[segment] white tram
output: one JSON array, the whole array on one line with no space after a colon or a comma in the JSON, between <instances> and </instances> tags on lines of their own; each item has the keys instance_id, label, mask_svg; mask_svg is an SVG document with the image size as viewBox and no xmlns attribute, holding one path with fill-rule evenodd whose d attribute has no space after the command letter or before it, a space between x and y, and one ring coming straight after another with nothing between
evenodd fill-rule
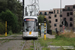
<instances>
[{"instance_id":1,"label":"white tram","mask_svg":"<svg viewBox=\"0 0 75 50\"><path fill-rule=\"evenodd\" d=\"M26 38L38 38L38 18L35 16L25 16L24 19L24 27L23 36L21 37Z\"/></svg>"}]
</instances>

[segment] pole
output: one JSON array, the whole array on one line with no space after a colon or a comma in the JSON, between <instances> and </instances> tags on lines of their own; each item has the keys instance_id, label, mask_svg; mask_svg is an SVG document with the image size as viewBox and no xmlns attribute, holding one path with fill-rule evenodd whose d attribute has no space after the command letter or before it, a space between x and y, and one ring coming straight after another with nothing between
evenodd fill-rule
<instances>
[{"instance_id":1,"label":"pole","mask_svg":"<svg viewBox=\"0 0 75 50\"><path fill-rule=\"evenodd\" d=\"M7 36L7 21L5 21L5 36Z\"/></svg>"},{"instance_id":2,"label":"pole","mask_svg":"<svg viewBox=\"0 0 75 50\"><path fill-rule=\"evenodd\" d=\"M23 5L24 11L23 14L24 12L23 16L24 14L23 19L25 16L25 0L23 0Z\"/></svg>"},{"instance_id":3,"label":"pole","mask_svg":"<svg viewBox=\"0 0 75 50\"><path fill-rule=\"evenodd\" d=\"M60 1L60 16L61 14L61 0ZM60 18L60 24L61 26L61 16ZM60 26L60 31L61 31L61 27Z\"/></svg>"},{"instance_id":4,"label":"pole","mask_svg":"<svg viewBox=\"0 0 75 50\"><path fill-rule=\"evenodd\" d=\"M46 15L44 18L44 40L46 40L46 30L47 32L46 27Z\"/></svg>"}]
</instances>

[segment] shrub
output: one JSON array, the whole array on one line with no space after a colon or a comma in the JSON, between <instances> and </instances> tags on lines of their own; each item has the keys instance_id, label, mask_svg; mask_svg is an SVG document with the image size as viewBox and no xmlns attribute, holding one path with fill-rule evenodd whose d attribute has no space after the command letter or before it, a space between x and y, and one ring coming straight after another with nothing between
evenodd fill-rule
<instances>
[{"instance_id":1,"label":"shrub","mask_svg":"<svg viewBox=\"0 0 75 50\"><path fill-rule=\"evenodd\" d=\"M11 30L7 33L10 35L12 35L13 34Z\"/></svg>"}]
</instances>

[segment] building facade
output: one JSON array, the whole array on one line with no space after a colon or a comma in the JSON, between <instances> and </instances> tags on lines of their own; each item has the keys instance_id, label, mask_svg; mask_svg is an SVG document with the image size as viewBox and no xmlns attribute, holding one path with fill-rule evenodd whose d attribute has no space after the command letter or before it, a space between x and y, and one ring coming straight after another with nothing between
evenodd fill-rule
<instances>
[{"instance_id":1,"label":"building facade","mask_svg":"<svg viewBox=\"0 0 75 50\"><path fill-rule=\"evenodd\" d=\"M62 17L62 12L60 15L60 9L58 8L59 9L55 9L48 11L40 11L39 14L44 15L45 15L51 26L51 28L50 29L54 31L55 31L56 28L59 32L60 30L60 20Z\"/></svg>"},{"instance_id":2,"label":"building facade","mask_svg":"<svg viewBox=\"0 0 75 50\"><path fill-rule=\"evenodd\" d=\"M65 8L59 9L61 8L56 8L52 10L42 11L38 12L40 13L38 14L45 15L51 26L51 28L50 29L54 31L55 31L56 28L58 31L63 31L63 24L65 27L65 29L72 30L75 28L75 20L73 19L75 19L74 15L75 9L75 5L66 5Z\"/></svg>"},{"instance_id":3,"label":"building facade","mask_svg":"<svg viewBox=\"0 0 75 50\"><path fill-rule=\"evenodd\" d=\"M62 12L63 18L63 24L65 25L65 29L69 30L73 30L74 28L74 16L73 12L75 11L75 5L66 5L64 9L63 10L63 14Z\"/></svg>"}]
</instances>

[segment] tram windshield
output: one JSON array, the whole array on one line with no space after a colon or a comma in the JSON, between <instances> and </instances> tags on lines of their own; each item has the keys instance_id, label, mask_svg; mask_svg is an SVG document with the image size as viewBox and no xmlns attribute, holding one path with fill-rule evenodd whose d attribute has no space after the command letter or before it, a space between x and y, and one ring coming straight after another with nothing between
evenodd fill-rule
<instances>
[{"instance_id":1,"label":"tram windshield","mask_svg":"<svg viewBox=\"0 0 75 50\"><path fill-rule=\"evenodd\" d=\"M36 32L38 29L36 28L38 28L36 24L37 20L36 22L36 19L24 19L24 30L25 32L32 31Z\"/></svg>"}]
</instances>

